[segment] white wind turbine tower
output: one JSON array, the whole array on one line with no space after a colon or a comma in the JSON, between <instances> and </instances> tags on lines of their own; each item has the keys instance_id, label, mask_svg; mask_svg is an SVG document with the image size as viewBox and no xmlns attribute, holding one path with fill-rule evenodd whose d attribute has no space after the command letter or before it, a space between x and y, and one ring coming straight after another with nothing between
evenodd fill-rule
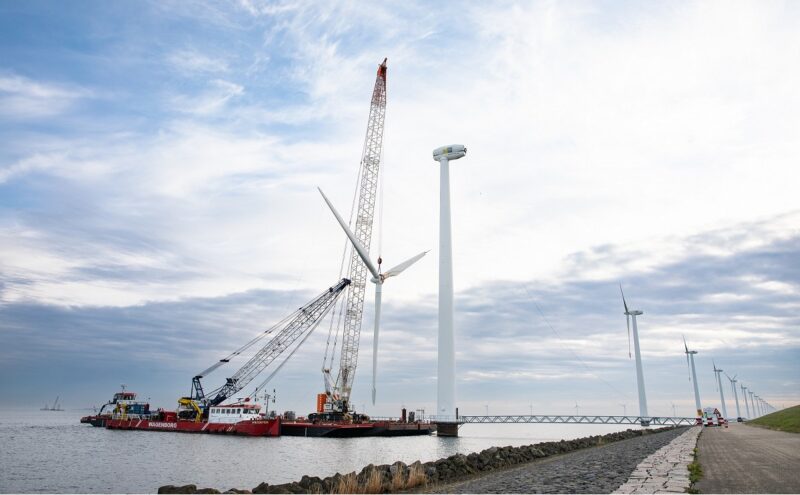
<instances>
[{"instance_id":1,"label":"white wind turbine tower","mask_svg":"<svg viewBox=\"0 0 800 495\"><path fill-rule=\"evenodd\" d=\"M724 370L716 368L715 362L712 359L713 368L717 382L718 389L719 389L722 411L723 418L729 419L727 412L726 406L723 389L721 381L721 375Z\"/></svg>"},{"instance_id":2,"label":"white wind turbine tower","mask_svg":"<svg viewBox=\"0 0 800 495\"><path fill-rule=\"evenodd\" d=\"M439 310L437 384L437 415L445 422L439 424L437 435L446 436L457 436L458 426L452 421L457 421L455 383L455 351L453 277L449 166L449 161L465 157L467 150L464 145L448 145L433 150L433 159L440 163L439 271Z\"/></svg>"},{"instance_id":3,"label":"white wind turbine tower","mask_svg":"<svg viewBox=\"0 0 800 495\"><path fill-rule=\"evenodd\" d=\"M747 397L748 395L748 388L746 387L742 384L740 387L743 393L743 399L745 403L746 407L747 418L750 419L751 417L750 408Z\"/></svg>"},{"instance_id":4,"label":"white wind turbine tower","mask_svg":"<svg viewBox=\"0 0 800 495\"><path fill-rule=\"evenodd\" d=\"M398 275L408 268L424 256L427 251L421 253L388 270L382 274L380 271L380 265L382 260L378 258L378 265L377 269L370 259L367 251L361 244L329 200L322 190L318 188L324 200L349 239L360 257L373 277L371 280L375 285L375 311L373 345L373 366L372 389L372 403L375 404L376 398L377 361L381 308L382 286L386 279Z\"/></svg>"},{"instance_id":5,"label":"white wind turbine tower","mask_svg":"<svg viewBox=\"0 0 800 495\"><path fill-rule=\"evenodd\" d=\"M742 417L738 398L738 394L736 385L737 381L736 379L736 375L732 378L725 373L726 378L730 381L735 398L737 417L737 421L741 421Z\"/></svg>"},{"instance_id":6,"label":"white wind turbine tower","mask_svg":"<svg viewBox=\"0 0 800 495\"><path fill-rule=\"evenodd\" d=\"M694 355L697 354L697 351L690 351L686 342L685 335L682 340L684 340L685 352L687 356L687 366L689 367L691 374L690 378L693 384L694 394L697 412L697 417L702 417L703 415L698 386L694 361Z\"/></svg>"},{"instance_id":7,"label":"white wind turbine tower","mask_svg":"<svg viewBox=\"0 0 800 495\"><path fill-rule=\"evenodd\" d=\"M756 406L754 400L754 394L751 390L747 390L750 397L750 402L752 406L753 418L758 417L759 415L757 411Z\"/></svg>"},{"instance_id":8,"label":"white wind turbine tower","mask_svg":"<svg viewBox=\"0 0 800 495\"><path fill-rule=\"evenodd\" d=\"M629 310L620 284L620 289L623 301L628 331L629 345L629 359L630 357L631 319L633 330L633 339L635 358L637 379L640 413L640 417L643 425L648 422L645 418L649 418L647 407L647 403L646 398L642 364L638 333L638 329L636 317L644 313L638 310Z\"/></svg>"}]
</instances>

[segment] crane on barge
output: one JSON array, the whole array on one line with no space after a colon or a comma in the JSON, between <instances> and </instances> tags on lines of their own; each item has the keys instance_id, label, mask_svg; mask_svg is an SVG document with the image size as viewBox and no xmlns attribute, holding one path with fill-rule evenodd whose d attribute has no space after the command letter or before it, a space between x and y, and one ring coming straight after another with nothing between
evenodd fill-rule
<instances>
[{"instance_id":1,"label":"crane on barge","mask_svg":"<svg viewBox=\"0 0 800 495\"><path fill-rule=\"evenodd\" d=\"M336 417L344 417L353 410L350 399L357 363L366 283L371 271L364 263L356 249L348 241L342 260L349 259L348 276L303 307L215 364L193 377L189 396L179 399L179 416L201 421L210 407L218 405L230 398L245 387L289 348L295 347L259 387L265 385L313 332L324 317L333 309L328 341L322 369L326 398L324 410ZM383 145L386 104L386 88L387 58L378 67L371 102L368 122L358 176L358 201L352 213L355 218L353 235L358 243L368 254L371 242ZM268 335L278 330L267 344L221 386L208 393L204 391L201 379L243 352ZM341 334L339 368L334 380L332 370L338 339ZM347 294L337 312L335 304L342 292ZM336 334L332 351L330 345L330 336L335 330ZM382 260L378 256L378 271Z\"/></svg>"},{"instance_id":2,"label":"crane on barge","mask_svg":"<svg viewBox=\"0 0 800 495\"><path fill-rule=\"evenodd\" d=\"M348 278L351 282L338 319L333 314L330 331L322 368L326 398L323 411L338 416L353 411L350 400L357 365L366 283L370 273L356 249L348 242L345 247L345 255L342 259L349 259ZM369 252L371 242L383 146L386 106L386 92L387 58L378 67L371 100L370 110L358 177L358 202L353 214L355 221L352 230L356 239L365 252ZM338 338L341 333L341 343L339 368L334 380L332 371ZM332 352L330 346L330 333L334 333L334 325L336 334ZM379 268L382 260L378 257Z\"/></svg>"},{"instance_id":3,"label":"crane on barge","mask_svg":"<svg viewBox=\"0 0 800 495\"><path fill-rule=\"evenodd\" d=\"M199 422L207 415L208 408L218 405L230 398L245 387L257 376L273 363L283 353L294 346L294 349L273 372L270 378L277 372L300 345L309 337L343 292L351 284L350 280L343 278L337 283L281 321L210 367L193 377L190 395L179 399L179 417L186 419L191 418ZM208 393L204 391L201 379L243 352L268 335L273 335L270 340L221 386Z\"/></svg>"}]
</instances>

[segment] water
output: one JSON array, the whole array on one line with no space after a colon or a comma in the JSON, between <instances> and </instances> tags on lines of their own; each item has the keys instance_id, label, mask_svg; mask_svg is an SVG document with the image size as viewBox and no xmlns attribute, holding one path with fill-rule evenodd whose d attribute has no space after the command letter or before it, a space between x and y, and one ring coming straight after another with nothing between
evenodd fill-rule
<instances>
[{"instance_id":1,"label":"water","mask_svg":"<svg viewBox=\"0 0 800 495\"><path fill-rule=\"evenodd\" d=\"M167 484L193 484L225 490L232 487L251 488L264 481L275 484L299 480L305 474L321 477L358 470L368 464L389 464L398 460L408 463L418 460L425 462L458 453L469 454L492 446L519 445L608 433L626 429L617 425L464 425L458 438L419 437L333 439L292 437L255 438L179 433L106 430L79 423L79 417L88 413L75 411L0 410L0 492L142 493L156 491L158 487Z\"/></svg>"}]
</instances>

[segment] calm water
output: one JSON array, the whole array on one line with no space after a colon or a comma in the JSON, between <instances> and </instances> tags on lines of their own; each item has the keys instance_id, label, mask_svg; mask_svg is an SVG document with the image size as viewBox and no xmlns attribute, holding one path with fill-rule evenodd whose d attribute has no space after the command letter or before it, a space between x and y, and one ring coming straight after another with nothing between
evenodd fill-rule
<instances>
[{"instance_id":1,"label":"calm water","mask_svg":"<svg viewBox=\"0 0 800 495\"><path fill-rule=\"evenodd\" d=\"M567 439L622 430L619 426L595 425L466 425L461 429L459 438L418 437L392 438L317 439L300 437L254 438L160 432L114 431L79 424L79 418L86 412L72 411L56 412L42 411L0 410L0 492L155 492L160 485L190 483L224 490L231 487L251 488L264 481L274 484L298 480L304 473L321 477L358 470L369 463L383 464L401 460L405 462L428 461L458 453L470 453L492 446L521 445L542 441Z\"/></svg>"}]
</instances>

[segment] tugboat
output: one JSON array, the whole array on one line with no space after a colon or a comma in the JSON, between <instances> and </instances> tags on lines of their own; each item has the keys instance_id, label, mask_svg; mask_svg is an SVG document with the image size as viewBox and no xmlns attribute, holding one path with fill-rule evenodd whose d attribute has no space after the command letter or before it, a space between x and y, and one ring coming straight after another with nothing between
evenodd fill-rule
<instances>
[{"instance_id":1,"label":"tugboat","mask_svg":"<svg viewBox=\"0 0 800 495\"><path fill-rule=\"evenodd\" d=\"M125 390L126 387L123 383L121 392L115 393L112 399L103 405L98 412L93 415L84 416L80 420L81 423L90 424L95 427L104 427L107 421L112 418L113 411L117 411L122 410L134 412L137 414L145 414L145 410L149 415L149 403L136 402L137 393Z\"/></svg>"}]
</instances>

